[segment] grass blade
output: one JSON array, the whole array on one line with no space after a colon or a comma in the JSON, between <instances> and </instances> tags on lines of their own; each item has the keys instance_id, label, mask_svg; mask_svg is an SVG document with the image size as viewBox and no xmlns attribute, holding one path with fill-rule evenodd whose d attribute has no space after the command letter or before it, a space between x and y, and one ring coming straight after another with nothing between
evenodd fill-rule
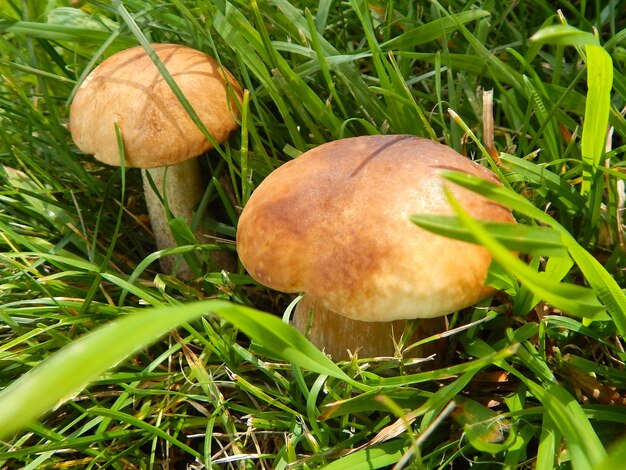
<instances>
[{"instance_id":1,"label":"grass blade","mask_svg":"<svg viewBox=\"0 0 626 470\"><path fill-rule=\"evenodd\" d=\"M536 207L522 196L506 188L469 175L456 172L446 172L445 177L453 182L503 204L527 216L535 219L561 232L570 254L599 298L604 304L622 337L626 337L626 295L617 282L595 257L581 246L564 227L547 214Z\"/></svg>"},{"instance_id":2,"label":"grass blade","mask_svg":"<svg viewBox=\"0 0 626 470\"><path fill-rule=\"evenodd\" d=\"M408 442L402 439L397 439L356 451L324 467L325 470L342 470L349 468L352 470L368 470L386 467L399 461L408 448Z\"/></svg>"},{"instance_id":3,"label":"grass blade","mask_svg":"<svg viewBox=\"0 0 626 470\"><path fill-rule=\"evenodd\" d=\"M128 315L110 323L75 341L0 392L0 438L4 439L16 430L24 426L46 411L66 401L92 381L127 357L169 331L210 311L224 317L271 351L301 366L351 382L354 382L322 353L312 345L299 333L277 317L223 301L212 300L179 306L150 309Z\"/></svg>"},{"instance_id":4,"label":"grass blade","mask_svg":"<svg viewBox=\"0 0 626 470\"><path fill-rule=\"evenodd\" d=\"M458 28L458 24L465 24L491 16L489 12L485 10L475 9L465 11L432 21L426 24L412 28L400 35L381 44L381 49L387 51L397 49L405 50L437 39L445 35L453 32Z\"/></svg>"},{"instance_id":5,"label":"grass blade","mask_svg":"<svg viewBox=\"0 0 626 470\"><path fill-rule=\"evenodd\" d=\"M581 53L583 47L587 68L587 95L581 145L581 149L583 161L583 179L580 193L584 195L590 192L592 183L604 149L604 141L607 130L611 105L611 92L613 84L613 63L610 55L599 44L596 36L568 25L554 25L540 29L531 39L538 44L548 43L552 44L576 46Z\"/></svg>"},{"instance_id":6,"label":"grass blade","mask_svg":"<svg viewBox=\"0 0 626 470\"><path fill-rule=\"evenodd\" d=\"M567 256L567 248L563 242L561 233L548 227L530 226L516 224L489 222L483 222L482 226L488 233L510 250L536 255L551 256ZM451 216L423 215L412 215L411 220L417 225L432 232L463 241L477 243L471 231L464 225L459 217Z\"/></svg>"},{"instance_id":7,"label":"grass blade","mask_svg":"<svg viewBox=\"0 0 626 470\"><path fill-rule=\"evenodd\" d=\"M545 278L521 261L493 237L477 222L473 220L451 193L447 193L450 203L457 213L460 219L477 240L490 251L494 259L503 267L518 278L535 293L558 308L575 315L592 318L604 311L604 307L598 300L593 290L583 287L579 285L555 282Z\"/></svg>"},{"instance_id":8,"label":"grass blade","mask_svg":"<svg viewBox=\"0 0 626 470\"><path fill-rule=\"evenodd\" d=\"M609 114L611 107L611 94L613 78L613 64L610 56L602 47L595 45L585 45L587 64L587 75L588 89L582 135L581 148L583 160L583 180L580 193L586 194L590 191L592 181L599 165L604 151L604 142L608 126Z\"/></svg>"}]
</instances>

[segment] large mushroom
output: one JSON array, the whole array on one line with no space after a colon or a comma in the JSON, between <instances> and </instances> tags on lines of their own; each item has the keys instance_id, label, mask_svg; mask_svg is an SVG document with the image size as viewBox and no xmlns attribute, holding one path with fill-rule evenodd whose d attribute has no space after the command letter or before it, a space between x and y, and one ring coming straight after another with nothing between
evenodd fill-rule
<instances>
[{"instance_id":1,"label":"large mushroom","mask_svg":"<svg viewBox=\"0 0 626 470\"><path fill-rule=\"evenodd\" d=\"M147 206L158 250L176 246L162 200L153 191L148 178L149 173L160 195L166 199L172 215L181 218L191 226L194 208L204 193L205 188L197 156L212 148L212 144L194 122L144 49L138 46L116 53L105 60L91 72L77 90L70 109L70 130L77 147L108 165L121 165L121 160L114 124L119 126L124 145L125 165L142 169ZM238 102L242 94L241 88L232 75L211 57L198 50L175 44L151 44L154 50L216 143L223 143L238 126ZM164 257L160 262L165 272L172 272L175 257ZM183 262L178 274L189 278L189 268ZM196 236L207 236L201 230Z\"/></svg>"},{"instance_id":2,"label":"large mushroom","mask_svg":"<svg viewBox=\"0 0 626 470\"><path fill-rule=\"evenodd\" d=\"M492 172L438 143L408 134L350 138L324 144L303 154L272 172L255 190L241 214L237 234L237 250L242 263L252 277L265 286L288 293L306 293L296 309L294 323L299 330L308 334L311 341L337 360L347 359L350 351L362 357L388 356L396 354L395 345L403 331L405 321L411 319L433 319L474 304L494 292L485 283L491 259L489 252L481 246L439 236L415 226L410 220L411 214L454 214L445 195L441 170L463 171L491 181L497 180ZM474 218L493 221L515 222L509 210L485 198L450 183L451 192ZM420 321L420 329L427 334L444 330L440 319Z\"/></svg>"}]
</instances>

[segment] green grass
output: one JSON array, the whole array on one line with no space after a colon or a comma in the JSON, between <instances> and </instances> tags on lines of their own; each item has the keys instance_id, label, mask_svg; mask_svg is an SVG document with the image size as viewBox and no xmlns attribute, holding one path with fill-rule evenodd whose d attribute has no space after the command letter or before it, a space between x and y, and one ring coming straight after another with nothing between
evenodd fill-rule
<instances>
[{"instance_id":1,"label":"green grass","mask_svg":"<svg viewBox=\"0 0 626 470\"><path fill-rule=\"evenodd\" d=\"M626 330L626 246L623 221L626 132L626 1L582 2L408 1L170 0L78 1L7 0L0 5L0 389L0 467L5 468L466 468L617 469L626 449L626 381L624 341ZM429 370L406 359L357 358L336 365L280 320L293 298L256 285L240 266L236 272L212 272L209 260L214 249L233 250L238 215L254 189L270 171L302 152L333 139L371 133L407 133L437 139L492 168L502 178L502 188L451 172L447 178L513 208L520 227L477 224L458 207L456 218L413 216L415 223L442 234L485 244L496 260L489 281L503 292L473 308L449 315L449 332L429 339L447 344L442 369ZM205 274L189 282L158 272L158 259L169 252L154 252L138 171L106 168L76 149L67 130L68 108L75 88L95 64L117 50L154 41L187 44L215 56L246 88L240 130L218 149L201 157L210 177L202 205L213 206L214 220L197 219L225 239L221 245L196 243L172 249L175 254L198 253ZM494 89L494 150L483 135L483 91Z\"/></svg>"}]
</instances>

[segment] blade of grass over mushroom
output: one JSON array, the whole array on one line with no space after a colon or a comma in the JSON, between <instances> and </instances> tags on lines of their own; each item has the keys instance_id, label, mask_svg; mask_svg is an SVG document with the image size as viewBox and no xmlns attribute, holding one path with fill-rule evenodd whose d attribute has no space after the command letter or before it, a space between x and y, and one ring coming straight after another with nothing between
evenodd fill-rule
<instances>
[{"instance_id":1,"label":"blade of grass over mushroom","mask_svg":"<svg viewBox=\"0 0 626 470\"><path fill-rule=\"evenodd\" d=\"M536 220L557 230L562 231L564 235L570 235L555 220L543 211L535 206L523 196L508 188L502 186L471 175L453 171L443 171L442 176L453 183L482 195L486 197L502 204L518 212Z\"/></svg>"},{"instance_id":2,"label":"blade of grass over mushroom","mask_svg":"<svg viewBox=\"0 0 626 470\"><path fill-rule=\"evenodd\" d=\"M533 226L518 224L487 222L479 222L488 233L510 250L536 255L551 256L568 256L567 248L563 242L561 233L549 227ZM452 216L420 215L411 215L411 220L418 226L438 234L468 242L477 242L472 232L458 217Z\"/></svg>"},{"instance_id":3,"label":"blade of grass over mushroom","mask_svg":"<svg viewBox=\"0 0 626 470\"><path fill-rule=\"evenodd\" d=\"M129 12L119 0L115 0L114 3L120 15L123 19L140 44L144 49L156 67L163 78L194 123L207 139L218 153L222 154L223 151L210 132L200 118L195 110L178 85L165 65L154 50L150 42L143 33Z\"/></svg>"},{"instance_id":4,"label":"blade of grass over mushroom","mask_svg":"<svg viewBox=\"0 0 626 470\"><path fill-rule=\"evenodd\" d=\"M534 292L553 305L571 314L583 317L596 318L605 308L598 300L593 290L575 284L561 283L547 280L512 254L500 243L486 231L483 226L469 216L452 194L448 190L448 198L451 205L457 213L460 221L471 231L477 241L488 249L496 261L507 270L518 278Z\"/></svg>"},{"instance_id":5,"label":"blade of grass over mushroom","mask_svg":"<svg viewBox=\"0 0 626 470\"><path fill-rule=\"evenodd\" d=\"M621 335L626 337L626 295L617 282L595 257L581 246L564 227L549 215L536 207L524 197L511 190L470 175L446 171L443 176L454 183L483 195L529 217L549 226L563 234L563 241L566 245L570 255L579 267L587 280L602 301Z\"/></svg>"}]
</instances>

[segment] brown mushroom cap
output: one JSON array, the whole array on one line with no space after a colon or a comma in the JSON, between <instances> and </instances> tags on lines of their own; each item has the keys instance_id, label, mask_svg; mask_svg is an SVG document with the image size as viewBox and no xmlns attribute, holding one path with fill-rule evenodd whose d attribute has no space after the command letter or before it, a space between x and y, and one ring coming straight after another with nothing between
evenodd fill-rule
<instances>
[{"instance_id":1,"label":"brown mushroom cap","mask_svg":"<svg viewBox=\"0 0 626 470\"><path fill-rule=\"evenodd\" d=\"M143 48L138 46L120 52L108 58L95 68L78 89L70 108L70 127L74 141L81 150L110 165L120 165L120 157L114 129L114 122L120 127L124 142L126 162L128 167L149 168L173 165L197 156L210 149L211 145L189 116ZM152 44L153 48L215 140L220 143L226 140L230 132L238 127L233 114L238 112L236 104L227 93L225 75L236 96L241 97L241 89L229 72L219 66L215 59L195 49L175 44Z\"/></svg>"},{"instance_id":2,"label":"brown mushroom cap","mask_svg":"<svg viewBox=\"0 0 626 470\"><path fill-rule=\"evenodd\" d=\"M483 247L442 237L417 227L408 218L413 214L453 214L444 192L444 180L439 174L441 170L463 171L491 181L498 181L491 171L463 157L450 148L432 141L407 135L357 137L327 143L305 153L271 173L253 193L240 217L237 235L237 249L242 262L252 277L268 287L285 292L306 292L331 310L356 320L375 321L436 317L472 305L491 293L492 289L484 285L491 257ZM484 220L515 222L509 210L474 193L448 183L453 194L473 217Z\"/></svg>"}]
</instances>

